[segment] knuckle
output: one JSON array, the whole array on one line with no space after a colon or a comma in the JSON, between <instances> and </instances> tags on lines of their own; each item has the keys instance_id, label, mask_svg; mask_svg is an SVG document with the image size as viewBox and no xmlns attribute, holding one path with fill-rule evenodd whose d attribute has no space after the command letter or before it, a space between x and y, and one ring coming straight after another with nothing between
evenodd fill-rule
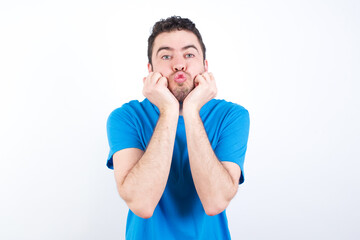
<instances>
[{"instance_id":1,"label":"knuckle","mask_svg":"<svg viewBox=\"0 0 360 240\"><path fill-rule=\"evenodd\" d=\"M162 75L158 72L157 72L153 74L153 78L160 78Z\"/></svg>"}]
</instances>

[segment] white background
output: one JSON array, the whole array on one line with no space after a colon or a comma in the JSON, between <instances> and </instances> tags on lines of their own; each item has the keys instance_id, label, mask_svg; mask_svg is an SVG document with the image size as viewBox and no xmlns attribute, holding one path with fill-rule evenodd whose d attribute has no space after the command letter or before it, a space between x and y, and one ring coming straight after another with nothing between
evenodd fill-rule
<instances>
[{"instance_id":1,"label":"white background","mask_svg":"<svg viewBox=\"0 0 360 240\"><path fill-rule=\"evenodd\" d=\"M355 0L251 1L134 1L130 4L119 1L1 1L0 6L0 160L0 240L22 239L124 239L127 207L117 194L112 172L105 165L109 148L106 135L106 119L112 110L133 99L142 100L142 79L147 73L147 38L155 21L173 15L181 15L194 21L202 34L208 50L209 71L214 72L219 90L218 97L241 104L250 111L251 127L245 166L245 181L228 208L229 224L233 239L257 240L264 239L359 239L360 195L359 181L360 155L360 83L360 2Z\"/></svg>"}]
</instances>

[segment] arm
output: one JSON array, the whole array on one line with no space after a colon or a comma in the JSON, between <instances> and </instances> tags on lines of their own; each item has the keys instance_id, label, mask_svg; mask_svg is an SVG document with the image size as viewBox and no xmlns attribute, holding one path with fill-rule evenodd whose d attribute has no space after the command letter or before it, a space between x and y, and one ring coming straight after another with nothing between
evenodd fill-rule
<instances>
[{"instance_id":1,"label":"arm","mask_svg":"<svg viewBox=\"0 0 360 240\"><path fill-rule=\"evenodd\" d=\"M185 124L186 133L190 165L193 178L196 189L205 211L209 215L215 215L225 210L231 200L236 194L241 173L240 168L237 164L229 162L220 162L217 158L213 150L209 141L201 119L199 113L202 106L216 95L216 90L215 81L211 73L205 73L196 77L195 81L197 86L188 96L184 102L184 106L183 113Z\"/></svg>"},{"instance_id":2,"label":"arm","mask_svg":"<svg viewBox=\"0 0 360 240\"><path fill-rule=\"evenodd\" d=\"M179 106L177 101L171 98L166 98L172 96L167 88L167 80L162 78L160 74L155 74L151 73L144 81L144 95L155 104L156 102L160 111L160 115L151 139L145 152L139 149L132 148L121 150L115 153L113 157L115 178L119 194L124 200L132 211L137 215L144 218L150 218L152 215L162 195L166 185L170 169L174 144L179 113Z\"/></svg>"}]
</instances>

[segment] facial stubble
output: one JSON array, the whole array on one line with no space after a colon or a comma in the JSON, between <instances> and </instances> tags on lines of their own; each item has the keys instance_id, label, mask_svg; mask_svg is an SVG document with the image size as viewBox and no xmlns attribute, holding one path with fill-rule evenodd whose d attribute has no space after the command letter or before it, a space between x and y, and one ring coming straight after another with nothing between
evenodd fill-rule
<instances>
[{"instance_id":1,"label":"facial stubble","mask_svg":"<svg viewBox=\"0 0 360 240\"><path fill-rule=\"evenodd\" d=\"M174 83L177 85L172 89L169 88L170 91L180 103L182 103L188 95L194 88L195 87L194 83L194 79L192 79L192 83L191 86L188 86L184 83ZM191 79L191 77L188 73L184 73L186 74L188 79ZM173 74L172 78L171 76L173 82L174 82L173 77L176 74Z\"/></svg>"}]
</instances>

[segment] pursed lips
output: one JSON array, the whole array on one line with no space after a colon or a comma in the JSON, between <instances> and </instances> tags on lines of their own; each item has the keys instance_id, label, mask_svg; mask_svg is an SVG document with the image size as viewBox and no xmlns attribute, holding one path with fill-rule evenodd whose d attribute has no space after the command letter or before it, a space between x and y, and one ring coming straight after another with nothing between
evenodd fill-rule
<instances>
[{"instance_id":1,"label":"pursed lips","mask_svg":"<svg viewBox=\"0 0 360 240\"><path fill-rule=\"evenodd\" d=\"M183 72L178 72L176 73L175 73L174 77L174 81L177 83L182 83L186 81L187 79L187 77L185 73Z\"/></svg>"}]
</instances>

